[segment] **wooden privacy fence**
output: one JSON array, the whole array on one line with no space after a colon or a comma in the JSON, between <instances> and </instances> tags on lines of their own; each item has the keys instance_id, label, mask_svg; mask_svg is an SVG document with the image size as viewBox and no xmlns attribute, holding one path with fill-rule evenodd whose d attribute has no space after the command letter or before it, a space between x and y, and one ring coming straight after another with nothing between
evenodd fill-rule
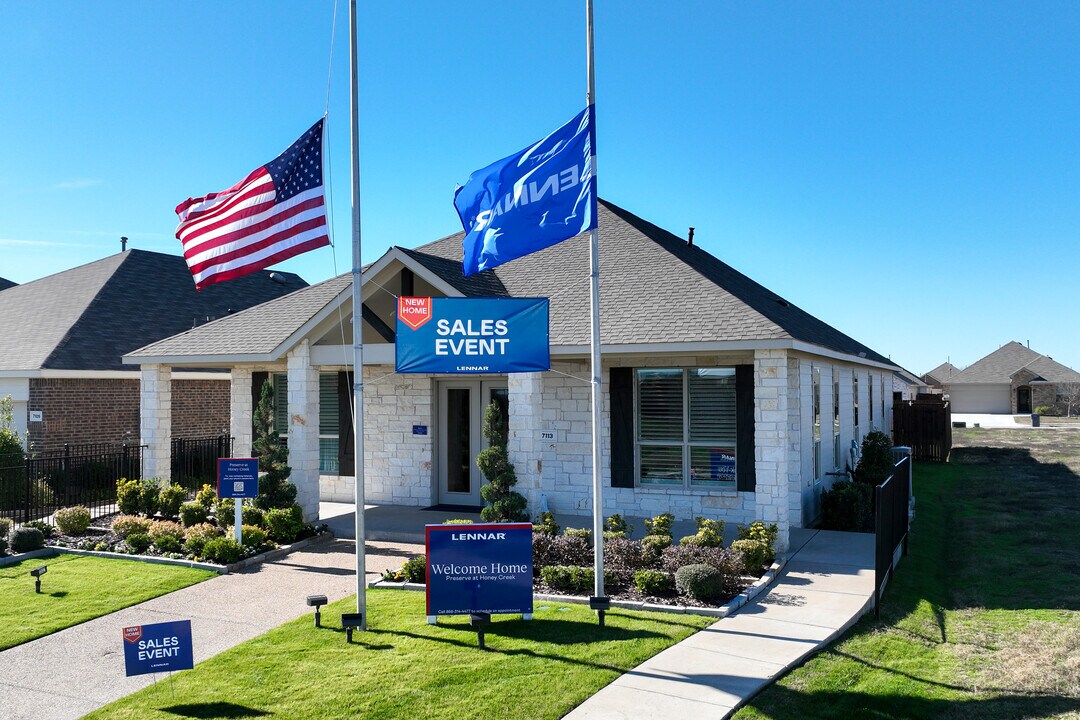
<instances>
[{"instance_id":1,"label":"wooden privacy fence","mask_svg":"<svg viewBox=\"0 0 1080 720\"><path fill-rule=\"evenodd\" d=\"M875 510L875 618L879 620L881 599L886 586L902 556L907 554L908 543L911 471L911 457L903 457L894 467L892 475L874 490Z\"/></svg>"},{"instance_id":2,"label":"wooden privacy fence","mask_svg":"<svg viewBox=\"0 0 1080 720\"><path fill-rule=\"evenodd\" d=\"M899 401L893 405L893 441L895 446L906 446L912 448L913 459L940 462L947 461L952 446L952 436L951 413L949 404L938 396L920 395L916 401Z\"/></svg>"}]
</instances>

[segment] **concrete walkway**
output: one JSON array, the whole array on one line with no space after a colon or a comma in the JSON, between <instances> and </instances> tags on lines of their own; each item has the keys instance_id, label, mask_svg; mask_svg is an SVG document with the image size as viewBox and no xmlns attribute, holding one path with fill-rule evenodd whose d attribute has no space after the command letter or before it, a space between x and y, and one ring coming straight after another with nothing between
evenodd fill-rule
<instances>
[{"instance_id":1,"label":"concrete walkway","mask_svg":"<svg viewBox=\"0 0 1080 720\"><path fill-rule=\"evenodd\" d=\"M788 669L838 636L872 607L874 548L874 535L811 530L792 532L792 556L771 590L734 614L666 650L622 676L564 717L570 720L609 720L639 718L685 720L725 718Z\"/></svg>"},{"instance_id":2,"label":"concrete walkway","mask_svg":"<svg viewBox=\"0 0 1080 720\"><path fill-rule=\"evenodd\" d=\"M304 604L307 594L326 594L331 602L355 593L355 543L327 540L267 563L215 578L0 652L0 717L5 720L74 719L153 683L154 675L125 677L121 635L122 627L184 619L192 620L194 659L197 663L295 618L313 612ZM400 566L411 555L423 552L423 547L375 542L367 542L367 581L374 580L383 569ZM168 683L163 674L160 692L168 693Z\"/></svg>"}]
</instances>

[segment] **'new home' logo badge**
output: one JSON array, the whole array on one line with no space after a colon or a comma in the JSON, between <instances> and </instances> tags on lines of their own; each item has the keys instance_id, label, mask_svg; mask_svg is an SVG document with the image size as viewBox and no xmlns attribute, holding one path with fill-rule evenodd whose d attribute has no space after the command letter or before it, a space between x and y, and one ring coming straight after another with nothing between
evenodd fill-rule
<instances>
[{"instance_id":1,"label":"'new home' logo badge","mask_svg":"<svg viewBox=\"0 0 1080 720\"><path fill-rule=\"evenodd\" d=\"M403 296L398 298L398 318L414 331L432 319L432 297L411 297Z\"/></svg>"}]
</instances>

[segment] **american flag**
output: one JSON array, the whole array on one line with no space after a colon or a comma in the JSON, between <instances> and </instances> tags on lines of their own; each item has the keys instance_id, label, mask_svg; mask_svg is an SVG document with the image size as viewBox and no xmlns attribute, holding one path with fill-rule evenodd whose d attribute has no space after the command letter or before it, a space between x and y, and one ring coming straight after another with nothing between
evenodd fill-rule
<instances>
[{"instance_id":1,"label":"american flag","mask_svg":"<svg viewBox=\"0 0 1080 720\"><path fill-rule=\"evenodd\" d=\"M198 289L255 272L302 253L329 244L324 202L322 147L324 118L320 120L274 160L258 168L237 184L223 191L185 200L175 209L180 219L175 235L183 243L183 253Z\"/></svg>"}]
</instances>

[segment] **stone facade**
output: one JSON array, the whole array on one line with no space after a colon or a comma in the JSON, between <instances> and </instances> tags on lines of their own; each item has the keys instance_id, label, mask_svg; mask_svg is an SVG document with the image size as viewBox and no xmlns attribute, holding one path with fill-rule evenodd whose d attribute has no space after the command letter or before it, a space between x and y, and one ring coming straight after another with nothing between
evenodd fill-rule
<instances>
[{"instance_id":1,"label":"stone facade","mask_svg":"<svg viewBox=\"0 0 1080 720\"><path fill-rule=\"evenodd\" d=\"M303 508L305 520L312 521L318 518L319 498L319 371L310 364L310 344L305 340L288 353L288 446L291 471L290 480L297 488L296 502Z\"/></svg>"},{"instance_id":2,"label":"stone facade","mask_svg":"<svg viewBox=\"0 0 1080 720\"><path fill-rule=\"evenodd\" d=\"M140 424L140 436L142 444L146 446L143 455L143 476L147 478L158 478L164 481L171 479L171 414L172 404L171 373L169 368L158 364L141 365Z\"/></svg>"}]
</instances>

